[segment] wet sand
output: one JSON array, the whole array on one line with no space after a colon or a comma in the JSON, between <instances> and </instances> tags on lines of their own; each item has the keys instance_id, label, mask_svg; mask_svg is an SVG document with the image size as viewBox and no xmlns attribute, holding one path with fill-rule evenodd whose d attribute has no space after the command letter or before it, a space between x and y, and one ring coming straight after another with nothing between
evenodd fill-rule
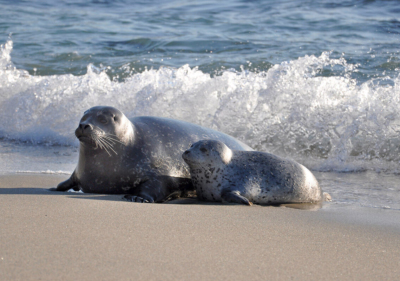
<instances>
[{"instance_id":1,"label":"wet sand","mask_svg":"<svg viewBox=\"0 0 400 281\"><path fill-rule=\"evenodd\" d=\"M331 203L325 203L322 209L314 211L280 207L244 206L201 203L193 199L178 200L165 204L140 204L123 201L121 196L50 192L46 188L53 187L68 176L52 175L17 174L0 176L0 280L251 280L397 280L400 275L400 211L351 207L338 207Z\"/></svg>"}]
</instances>

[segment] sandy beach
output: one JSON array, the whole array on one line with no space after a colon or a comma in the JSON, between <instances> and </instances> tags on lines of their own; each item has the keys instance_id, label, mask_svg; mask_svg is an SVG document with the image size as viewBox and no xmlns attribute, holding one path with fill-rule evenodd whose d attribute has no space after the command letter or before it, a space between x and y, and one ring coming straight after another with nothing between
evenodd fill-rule
<instances>
[{"instance_id":1,"label":"sandy beach","mask_svg":"<svg viewBox=\"0 0 400 281\"><path fill-rule=\"evenodd\" d=\"M69 176L30 174L0 175L0 280L318 280L398 280L400 272L400 216L398 211L377 209L335 207L333 203L326 203L322 209L312 211L283 207L244 206L201 203L193 199L176 200L165 204L140 204L123 201L121 196L49 192L47 188L52 187Z\"/></svg>"}]
</instances>

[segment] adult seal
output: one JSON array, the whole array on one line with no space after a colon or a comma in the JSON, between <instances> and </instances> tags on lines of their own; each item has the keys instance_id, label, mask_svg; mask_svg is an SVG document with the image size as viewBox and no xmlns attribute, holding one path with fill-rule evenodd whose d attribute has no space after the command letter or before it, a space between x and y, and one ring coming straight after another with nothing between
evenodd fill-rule
<instances>
[{"instance_id":1,"label":"adult seal","mask_svg":"<svg viewBox=\"0 0 400 281\"><path fill-rule=\"evenodd\" d=\"M55 190L60 191L66 191L70 189L81 190L86 193L127 194L126 198L131 201L140 202L162 202L172 197L182 196L194 189L190 179L189 169L181 157L184 150L188 148L190 144L204 138L221 140L234 150L252 150L250 147L228 135L190 123L166 118L143 116L134 118L130 120L120 111L116 108L104 106L97 106L86 111L81 119L75 134L80 141L79 158L77 166L70 178L59 184Z\"/></svg>"},{"instance_id":2,"label":"adult seal","mask_svg":"<svg viewBox=\"0 0 400 281\"><path fill-rule=\"evenodd\" d=\"M271 204L317 202L323 200L323 195L316 179L312 173L302 165L293 161L287 160L271 154L255 151L239 151L231 149L221 141L213 140L201 140L183 153L182 157L189 166L192 180L197 192L197 196L200 200L217 201L249 205L255 204ZM329 198L328 193L324 196Z\"/></svg>"}]
</instances>

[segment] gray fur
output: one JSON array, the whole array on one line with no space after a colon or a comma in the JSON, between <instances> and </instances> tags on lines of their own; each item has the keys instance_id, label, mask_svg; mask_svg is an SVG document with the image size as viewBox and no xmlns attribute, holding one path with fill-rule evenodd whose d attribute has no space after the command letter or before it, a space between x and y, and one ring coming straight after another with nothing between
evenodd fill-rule
<instances>
[{"instance_id":1,"label":"gray fur","mask_svg":"<svg viewBox=\"0 0 400 281\"><path fill-rule=\"evenodd\" d=\"M252 150L251 148L230 136L216 131L182 121L164 118L143 116L128 120L122 112L115 108L98 106L92 108L85 112L75 133L80 141L79 162L71 177L57 186L56 191L65 191L71 188L91 193L120 194L127 194L126 198L131 201L142 202L162 202L173 196L183 196L194 189L190 179L190 173L181 156L184 150L188 148L190 144L201 139L218 139L228 144L231 148L241 150Z\"/></svg>"},{"instance_id":2,"label":"gray fur","mask_svg":"<svg viewBox=\"0 0 400 281\"><path fill-rule=\"evenodd\" d=\"M268 153L253 151L242 151L232 150L220 141L214 140L202 140L192 145L190 149L184 152L182 156L185 161L189 166L192 180L197 191L197 195L199 199L210 201L219 201L237 203L251 205L251 203L264 204L296 203L321 201L322 192L317 181L312 173L302 165L293 161L284 159Z\"/></svg>"}]
</instances>

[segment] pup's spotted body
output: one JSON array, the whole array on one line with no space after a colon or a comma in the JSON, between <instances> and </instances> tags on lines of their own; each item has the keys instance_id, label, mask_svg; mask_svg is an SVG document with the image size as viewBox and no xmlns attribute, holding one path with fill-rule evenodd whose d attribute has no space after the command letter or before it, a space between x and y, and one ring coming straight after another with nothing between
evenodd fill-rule
<instances>
[{"instance_id":1,"label":"pup's spotted body","mask_svg":"<svg viewBox=\"0 0 400 281\"><path fill-rule=\"evenodd\" d=\"M316 202L321 201L322 193L318 183L313 174L301 164L267 153L252 151L238 151L229 149L223 142L212 140L204 140L194 143L191 148L183 153L183 158L189 166L192 181L197 191L197 195L200 200L230 202L251 205L251 203L262 204L270 204Z\"/></svg>"}]
</instances>

